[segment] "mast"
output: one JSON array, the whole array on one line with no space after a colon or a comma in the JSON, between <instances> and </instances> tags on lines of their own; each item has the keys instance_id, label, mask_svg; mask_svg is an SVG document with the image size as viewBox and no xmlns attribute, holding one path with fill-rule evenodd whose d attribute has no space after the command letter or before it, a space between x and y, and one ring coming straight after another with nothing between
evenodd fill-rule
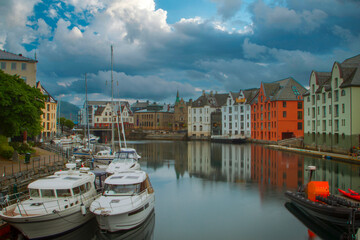
<instances>
[{"instance_id":1,"label":"mast","mask_svg":"<svg viewBox=\"0 0 360 240\"><path fill-rule=\"evenodd\" d=\"M57 135L60 136L60 115L61 111L60 113L61 101L61 96L59 97L58 112L58 118L57 131Z\"/></svg>"},{"instance_id":2,"label":"mast","mask_svg":"<svg viewBox=\"0 0 360 240\"><path fill-rule=\"evenodd\" d=\"M111 113L112 130L112 136L111 140L112 144L112 148L113 152L115 150L114 141L114 123L113 119L114 113L113 94L113 47L111 44L111 96L112 94L111 98L112 114Z\"/></svg>"},{"instance_id":3,"label":"mast","mask_svg":"<svg viewBox=\"0 0 360 240\"><path fill-rule=\"evenodd\" d=\"M125 132L124 131L124 127L122 115L122 111L120 111L121 122L122 128L122 133L124 138L124 142L125 148L127 148L126 141ZM124 104L124 110L126 106ZM120 104L120 108L121 110L121 106Z\"/></svg>"},{"instance_id":4,"label":"mast","mask_svg":"<svg viewBox=\"0 0 360 240\"><path fill-rule=\"evenodd\" d=\"M87 75L85 72L85 82L86 98L86 116L87 124L88 140L88 149L90 149L90 136L89 121L88 103L87 90Z\"/></svg>"}]
</instances>

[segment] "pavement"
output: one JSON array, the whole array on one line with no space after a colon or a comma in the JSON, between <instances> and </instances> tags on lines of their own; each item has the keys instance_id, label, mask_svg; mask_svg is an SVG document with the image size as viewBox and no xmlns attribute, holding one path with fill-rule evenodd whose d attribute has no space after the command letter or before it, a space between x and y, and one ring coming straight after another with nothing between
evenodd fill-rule
<instances>
[{"instance_id":1,"label":"pavement","mask_svg":"<svg viewBox=\"0 0 360 240\"><path fill-rule=\"evenodd\" d=\"M360 156L355 157L353 156L343 154L333 153L321 151L317 151L306 149L296 148L283 146L275 145L268 145L268 147L281 150L288 151L296 152L304 154L311 155L321 158L331 159L335 159L349 162L356 163L360 164Z\"/></svg>"}]
</instances>

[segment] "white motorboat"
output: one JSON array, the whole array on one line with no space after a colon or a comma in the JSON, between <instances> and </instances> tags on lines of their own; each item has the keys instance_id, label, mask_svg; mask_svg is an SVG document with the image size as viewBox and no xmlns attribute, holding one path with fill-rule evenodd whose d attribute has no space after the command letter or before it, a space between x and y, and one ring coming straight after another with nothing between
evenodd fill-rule
<instances>
[{"instance_id":1,"label":"white motorboat","mask_svg":"<svg viewBox=\"0 0 360 240\"><path fill-rule=\"evenodd\" d=\"M121 148L120 152L116 152L115 157L109 165L106 170L107 173L112 174L124 171L131 170L140 170L140 165L138 161L141 157L137 154L136 150L132 148Z\"/></svg>"},{"instance_id":2,"label":"white motorboat","mask_svg":"<svg viewBox=\"0 0 360 240\"><path fill-rule=\"evenodd\" d=\"M115 154L113 153L112 152L110 148L107 149L103 150L102 150L98 152L94 155L93 156L94 161L106 164L108 164L115 158Z\"/></svg>"},{"instance_id":3,"label":"white motorboat","mask_svg":"<svg viewBox=\"0 0 360 240\"><path fill-rule=\"evenodd\" d=\"M91 204L90 209L96 216L100 229L112 232L131 229L138 226L145 221L154 208L155 204L155 195L148 176L144 171L137 171L133 170L114 174L106 179L104 189L102 196L97 199Z\"/></svg>"},{"instance_id":4,"label":"white motorboat","mask_svg":"<svg viewBox=\"0 0 360 240\"><path fill-rule=\"evenodd\" d=\"M70 163L66 166L70 169L66 171L59 171L49 176L36 180L28 185L29 193L21 197L18 195L13 199L9 198L6 205L2 209L0 213L0 218L19 230L28 238L42 238L61 234L76 228L90 220L94 215L88 209L93 201L99 196L95 187L95 174L90 172L88 168L82 168L79 170L75 170L76 164Z\"/></svg>"}]
</instances>

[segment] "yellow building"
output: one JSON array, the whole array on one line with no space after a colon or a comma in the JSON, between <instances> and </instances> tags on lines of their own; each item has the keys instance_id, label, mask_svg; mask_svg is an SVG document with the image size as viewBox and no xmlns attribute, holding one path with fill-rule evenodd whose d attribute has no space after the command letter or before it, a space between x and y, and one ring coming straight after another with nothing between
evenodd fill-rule
<instances>
[{"instance_id":1,"label":"yellow building","mask_svg":"<svg viewBox=\"0 0 360 240\"><path fill-rule=\"evenodd\" d=\"M8 52L1 50L0 51L0 69L4 71L6 73L12 75L18 75L29 85L33 87L35 87L36 81L36 68L37 60L30 59L25 57L20 54L19 55Z\"/></svg>"},{"instance_id":2,"label":"yellow building","mask_svg":"<svg viewBox=\"0 0 360 240\"><path fill-rule=\"evenodd\" d=\"M57 118L57 102L46 90L39 82L36 83L36 88L40 89L40 90L44 95L48 96L45 103L45 107L43 110L42 120L42 124L43 130L40 138L44 140L49 138L53 138L56 134L57 130L57 124L56 126Z\"/></svg>"}]
</instances>

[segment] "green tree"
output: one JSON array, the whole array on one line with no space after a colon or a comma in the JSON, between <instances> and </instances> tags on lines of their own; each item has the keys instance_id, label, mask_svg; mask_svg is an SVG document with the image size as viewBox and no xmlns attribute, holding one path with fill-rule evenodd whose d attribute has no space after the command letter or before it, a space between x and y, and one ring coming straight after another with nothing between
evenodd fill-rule
<instances>
[{"instance_id":1,"label":"green tree","mask_svg":"<svg viewBox=\"0 0 360 240\"><path fill-rule=\"evenodd\" d=\"M74 122L68 119L67 118L64 124L66 128L67 126L68 129L72 129L73 128L75 124L73 123Z\"/></svg>"},{"instance_id":2,"label":"green tree","mask_svg":"<svg viewBox=\"0 0 360 240\"><path fill-rule=\"evenodd\" d=\"M40 134L42 129L41 120L41 115L43 114L44 102L46 98L37 88L31 87L25 83L23 79L16 75L13 76L5 73L0 70L0 127L0 134L9 137L18 136L25 132L32 136Z\"/></svg>"},{"instance_id":3,"label":"green tree","mask_svg":"<svg viewBox=\"0 0 360 240\"><path fill-rule=\"evenodd\" d=\"M61 131L63 134L64 125L65 127L66 118L64 117L60 117L60 123Z\"/></svg>"}]
</instances>

